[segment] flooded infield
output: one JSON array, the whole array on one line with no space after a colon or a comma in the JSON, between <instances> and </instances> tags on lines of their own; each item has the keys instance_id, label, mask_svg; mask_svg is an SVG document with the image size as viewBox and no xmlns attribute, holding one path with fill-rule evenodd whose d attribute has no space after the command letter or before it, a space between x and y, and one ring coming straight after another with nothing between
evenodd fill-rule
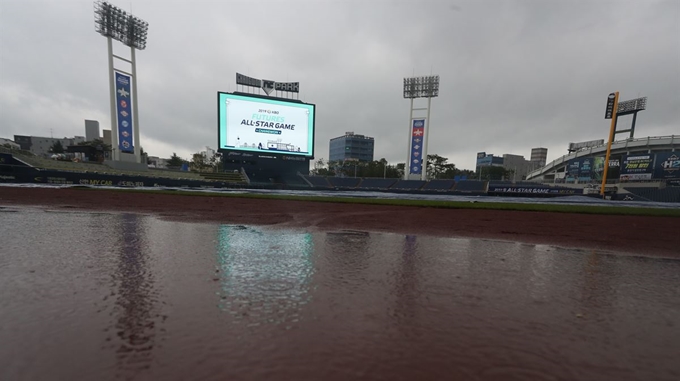
<instances>
[{"instance_id":1,"label":"flooded infield","mask_svg":"<svg viewBox=\"0 0 680 381\"><path fill-rule=\"evenodd\" d=\"M12 207L0 209L3 231L0 252L0 379L23 380L64 379L340 380L355 379L386 380L442 379L489 380L672 380L680 378L680 260L488 240L343 230L329 231L266 228L258 226L176 222L138 214L104 212L94 213L34 208Z\"/></svg>"}]
</instances>

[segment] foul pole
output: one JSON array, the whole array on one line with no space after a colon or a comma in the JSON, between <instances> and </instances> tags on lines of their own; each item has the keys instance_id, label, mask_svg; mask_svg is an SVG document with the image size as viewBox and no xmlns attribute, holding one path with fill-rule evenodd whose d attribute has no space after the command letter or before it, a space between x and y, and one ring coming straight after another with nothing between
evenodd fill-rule
<instances>
[{"instance_id":1,"label":"foul pole","mask_svg":"<svg viewBox=\"0 0 680 381\"><path fill-rule=\"evenodd\" d=\"M611 151L611 147L614 139L616 127L617 115L616 116L617 111L619 92L617 91L609 95L605 117L607 119L611 119L611 123L609 137L607 147L603 172L602 184L601 185L600 193L604 198L605 192L605 188L607 180L609 163Z\"/></svg>"}]
</instances>

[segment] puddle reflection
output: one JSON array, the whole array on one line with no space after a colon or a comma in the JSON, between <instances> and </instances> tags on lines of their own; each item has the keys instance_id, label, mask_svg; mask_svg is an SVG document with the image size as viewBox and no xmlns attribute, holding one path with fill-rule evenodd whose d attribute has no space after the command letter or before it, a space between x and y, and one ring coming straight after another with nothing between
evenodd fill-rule
<instances>
[{"instance_id":1,"label":"puddle reflection","mask_svg":"<svg viewBox=\"0 0 680 381\"><path fill-rule=\"evenodd\" d=\"M309 291L313 268L311 257L313 249L312 237L309 233L289 232L269 232L253 227L221 225L218 232L217 256L221 277L220 308L229 313L239 322L245 322L250 326L257 326L263 324L285 324L289 326L300 321L300 307L310 301Z\"/></svg>"},{"instance_id":2,"label":"puddle reflection","mask_svg":"<svg viewBox=\"0 0 680 381\"><path fill-rule=\"evenodd\" d=\"M118 371L127 374L133 374L149 367L152 361L152 353L155 344L156 328L156 318L158 314L154 311L156 302L154 286L154 275L149 267L148 248L149 243L145 238L145 227L139 215L133 214L122 214L119 222L114 228L119 235L117 266L113 276L114 287L112 289L116 296L113 314L116 318L114 328L118 341L116 352L118 364Z\"/></svg>"},{"instance_id":3,"label":"puddle reflection","mask_svg":"<svg viewBox=\"0 0 680 381\"><path fill-rule=\"evenodd\" d=\"M15 213L2 213L4 238L0 251L0 327L0 369L0 379L321 379L326 381L362 378L400 380L433 379L675 379L680 341L678 298L680 279L680 261L488 240L449 238L355 231L309 232L250 226L182 223L129 214L46 213L38 210L20 210Z\"/></svg>"}]
</instances>

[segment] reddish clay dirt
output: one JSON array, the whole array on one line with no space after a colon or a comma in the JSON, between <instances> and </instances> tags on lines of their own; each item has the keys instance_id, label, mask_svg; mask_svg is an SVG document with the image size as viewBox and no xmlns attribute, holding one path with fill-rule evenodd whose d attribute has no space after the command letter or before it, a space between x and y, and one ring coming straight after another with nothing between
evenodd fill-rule
<instances>
[{"instance_id":1,"label":"reddish clay dirt","mask_svg":"<svg viewBox=\"0 0 680 381\"><path fill-rule=\"evenodd\" d=\"M591 215L584 214L435 208L368 205L224 197L200 197L101 190L30 188L17 188L1 187L0 192L0 206L26 205L83 210L100 210L152 214L164 218L181 221L268 225L284 228L303 228L311 230L326 230L345 229L456 237L468 237L505 240L588 249L611 250L650 256L680 257L680 235L678 231L680 219L669 217Z\"/></svg>"}]
</instances>

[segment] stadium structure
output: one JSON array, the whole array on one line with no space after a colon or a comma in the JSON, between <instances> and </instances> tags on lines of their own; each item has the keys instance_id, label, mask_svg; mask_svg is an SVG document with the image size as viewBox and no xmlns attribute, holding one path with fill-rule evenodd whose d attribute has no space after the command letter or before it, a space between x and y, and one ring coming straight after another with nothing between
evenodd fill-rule
<instances>
[{"instance_id":1,"label":"stadium structure","mask_svg":"<svg viewBox=\"0 0 680 381\"><path fill-rule=\"evenodd\" d=\"M611 195L623 195L626 200L634 199L665 202L680 202L680 154L677 150L680 142L680 136L675 135L655 137L634 138L638 112L646 110L647 96L619 102L619 91L608 94L604 118L611 120L608 141L600 140L578 143L570 143L569 153L527 174L527 180L542 183L560 184L583 188L584 194ZM619 116L632 115L631 127L622 129L617 128ZM616 140L617 134L629 134L628 139Z\"/></svg>"},{"instance_id":2,"label":"stadium structure","mask_svg":"<svg viewBox=\"0 0 680 381\"><path fill-rule=\"evenodd\" d=\"M115 169L93 162L68 162L46 159L22 150L0 147L0 183L35 183L42 184L131 187L166 187L232 189L286 189L290 190L378 192L419 194L531 197L554 197L576 195L591 195L598 197L599 182L598 173L601 179L604 145L579 150L563 156L530 173L528 180L515 182L506 181L459 179L410 180L391 178L362 178L314 176L300 170L302 161L285 160L269 154L261 161L225 155L223 171L217 172L198 172L152 169L142 172ZM614 142L607 184L607 197L618 200L680 202L680 135L631 139ZM247 171L256 171L265 176L249 175ZM272 165L261 165L264 160ZM276 172L276 179L269 177Z\"/></svg>"}]
</instances>

